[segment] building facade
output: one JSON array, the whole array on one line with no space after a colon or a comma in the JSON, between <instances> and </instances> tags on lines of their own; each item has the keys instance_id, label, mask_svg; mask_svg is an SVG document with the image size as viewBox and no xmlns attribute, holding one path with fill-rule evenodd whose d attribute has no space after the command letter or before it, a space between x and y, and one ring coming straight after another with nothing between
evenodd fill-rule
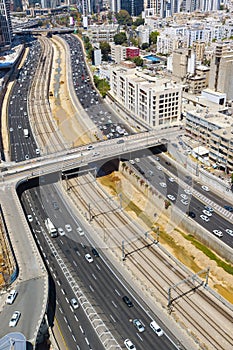
<instances>
[{"instance_id":1,"label":"building facade","mask_svg":"<svg viewBox=\"0 0 233 350\"><path fill-rule=\"evenodd\" d=\"M10 0L0 0L0 50L3 51L10 48L12 41L13 34L11 21L10 14Z\"/></svg>"},{"instance_id":2,"label":"building facade","mask_svg":"<svg viewBox=\"0 0 233 350\"><path fill-rule=\"evenodd\" d=\"M181 95L182 89L179 85L174 83L169 80L162 77L152 77L135 68L127 68L119 65L111 68L110 79L111 93L113 97L127 109L132 115L141 119L153 128L167 126L176 126L180 124L181 108Z\"/></svg>"}]
</instances>

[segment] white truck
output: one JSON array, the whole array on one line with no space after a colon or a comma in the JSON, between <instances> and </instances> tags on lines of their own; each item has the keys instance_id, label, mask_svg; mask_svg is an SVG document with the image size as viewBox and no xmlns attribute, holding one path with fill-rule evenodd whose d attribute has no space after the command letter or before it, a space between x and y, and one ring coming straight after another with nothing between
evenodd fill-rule
<instances>
[{"instance_id":1,"label":"white truck","mask_svg":"<svg viewBox=\"0 0 233 350\"><path fill-rule=\"evenodd\" d=\"M23 129L24 136L25 138L29 137L29 133L28 129Z\"/></svg>"},{"instance_id":2,"label":"white truck","mask_svg":"<svg viewBox=\"0 0 233 350\"><path fill-rule=\"evenodd\" d=\"M54 225L50 219L51 218L47 218L45 221L45 225L48 231L48 232L52 238L55 237L59 236L58 235L57 229L56 229Z\"/></svg>"}]
</instances>

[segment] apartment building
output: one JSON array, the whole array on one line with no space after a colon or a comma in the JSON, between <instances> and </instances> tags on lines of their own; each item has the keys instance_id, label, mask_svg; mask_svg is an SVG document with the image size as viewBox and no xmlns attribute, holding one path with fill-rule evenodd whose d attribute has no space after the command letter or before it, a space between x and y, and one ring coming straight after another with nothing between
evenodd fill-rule
<instances>
[{"instance_id":1,"label":"apartment building","mask_svg":"<svg viewBox=\"0 0 233 350\"><path fill-rule=\"evenodd\" d=\"M221 168L226 171L233 171L233 117L226 114L226 111L216 112L216 108L202 108L198 107L197 109L186 111L186 132L199 141L200 145L205 145L205 147L209 149L209 158L212 162L216 163Z\"/></svg>"},{"instance_id":2,"label":"apartment building","mask_svg":"<svg viewBox=\"0 0 233 350\"><path fill-rule=\"evenodd\" d=\"M111 95L129 111L133 115L143 120L150 126L154 128L164 126L172 126L179 125L181 113L181 96L182 88L177 84L169 80L159 76L152 76L137 68L128 68L121 65L117 65L111 68L110 77Z\"/></svg>"},{"instance_id":3,"label":"apartment building","mask_svg":"<svg viewBox=\"0 0 233 350\"><path fill-rule=\"evenodd\" d=\"M109 42L113 42L115 34L117 34L118 26L118 24L114 24L108 25L104 24L106 25L90 25L88 28L87 32L91 42L93 43L106 41Z\"/></svg>"},{"instance_id":4,"label":"apartment building","mask_svg":"<svg viewBox=\"0 0 233 350\"><path fill-rule=\"evenodd\" d=\"M111 56L112 60L116 63L120 63L122 61L126 59L126 47L121 45L116 45L113 43L111 43Z\"/></svg>"}]
</instances>

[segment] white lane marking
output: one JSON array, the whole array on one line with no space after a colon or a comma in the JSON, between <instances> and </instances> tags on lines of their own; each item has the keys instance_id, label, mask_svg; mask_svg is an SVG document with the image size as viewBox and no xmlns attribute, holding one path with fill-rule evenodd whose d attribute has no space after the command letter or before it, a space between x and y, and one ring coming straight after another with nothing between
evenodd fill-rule
<instances>
[{"instance_id":1,"label":"white lane marking","mask_svg":"<svg viewBox=\"0 0 233 350\"><path fill-rule=\"evenodd\" d=\"M60 283L59 280L56 280L57 283L60 287Z\"/></svg>"},{"instance_id":2,"label":"white lane marking","mask_svg":"<svg viewBox=\"0 0 233 350\"><path fill-rule=\"evenodd\" d=\"M142 337L137 333L136 333L138 337L141 341L143 341Z\"/></svg>"},{"instance_id":3,"label":"white lane marking","mask_svg":"<svg viewBox=\"0 0 233 350\"><path fill-rule=\"evenodd\" d=\"M90 284L89 287L92 292L94 292L94 290L92 286Z\"/></svg>"},{"instance_id":4,"label":"white lane marking","mask_svg":"<svg viewBox=\"0 0 233 350\"><path fill-rule=\"evenodd\" d=\"M65 299L67 302L68 304L69 302L69 301L67 297L65 297Z\"/></svg>"},{"instance_id":5,"label":"white lane marking","mask_svg":"<svg viewBox=\"0 0 233 350\"><path fill-rule=\"evenodd\" d=\"M60 239L61 244L63 245L64 244L62 240Z\"/></svg>"},{"instance_id":6,"label":"white lane marking","mask_svg":"<svg viewBox=\"0 0 233 350\"><path fill-rule=\"evenodd\" d=\"M64 320L68 325L68 322L65 316L64 315Z\"/></svg>"},{"instance_id":7,"label":"white lane marking","mask_svg":"<svg viewBox=\"0 0 233 350\"><path fill-rule=\"evenodd\" d=\"M63 312L61 308L59 306L59 310L62 315L63 313Z\"/></svg>"},{"instance_id":8,"label":"white lane marking","mask_svg":"<svg viewBox=\"0 0 233 350\"><path fill-rule=\"evenodd\" d=\"M77 264L73 259L73 263L76 267L77 265Z\"/></svg>"},{"instance_id":9,"label":"white lane marking","mask_svg":"<svg viewBox=\"0 0 233 350\"><path fill-rule=\"evenodd\" d=\"M50 268L51 272L53 272L53 268L51 266Z\"/></svg>"},{"instance_id":10,"label":"white lane marking","mask_svg":"<svg viewBox=\"0 0 233 350\"><path fill-rule=\"evenodd\" d=\"M78 250L76 252L79 257L80 255L80 254Z\"/></svg>"},{"instance_id":11,"label":"white lane marking","mask_svg":"<svg viewBox=\"0 0 233 350\"><path fill-rule=\"evenodd\" d=\"M112 315L110 313L110 316L113 321L113 322L117 322L116 321Z\"/></svg>"},{"instance_id":12,"label":"white lane marking","mask_svg":"<svg viewBox=\"0 0 233 350\"><path fill-rule=\"evenodd\" d=\"M78 322L78 319L76 315L74 315L75 320Z\"/></svg>"},{"instance_id":13,"label":"white lane marking","mask_svg":"<svg viewBox=\"0 0 233 350\"><path fill-rule=\"evenodd\" d=\"M72 333L72 337L74 341L75 343L76 341L76 339Z\"/></svg>"},{"instance_id":14,"label":"white lane marking","mask_svg":"<svg viewBox=\"0 0 233 350\"><path fill-rule=\"evenodd\" d=\"M71 327L68 325L68 328L71 333L72 333Z\"/></svg>"},{"instance_id":15,"label":"white lane marking","mask_svg":"<svg viewBox=\"0 0 233 350\"><path fill-rule=\"evenodd\" d=\"M65 294L65 292L62 288L61 291L63 294L64 296Z\"/></svg>"},{"instance_id":16,"label":"white lane marking","mask_svg":"<svg viewBox=\"0 0 233 350\"><path fill-rule=\"evenodd\" d=\"M80 329L83 334L84 334L84 330L83 330L82 326L79 326Z\"/></svg>"},{"instance_id":17,"label":"white lane marking","mask_svg":"<svg viewBox=\"0 0 233 350\"><path fill-rule=\"evenodd\" d=\"M117 307L117 306L113 300L112 303L113 304L116 309Z\"/></svg>"},{"instance_id":18,"label":"white lane marking","mask_svg":"<svg viewBox=\"0 0 233 350\"><path fill-rule=\"evenodd\" d=\"M92 273L92 277L96 280L97 279L95 275Z\"/></svg>"},{"instance_id":19,"label":"white lane marking","mask_svg":"<svg viewBox=\"0 0 233 350\"><path fill-rule=\"evenodd\" d=\"M87 338L85 336L85 340L88 346L90 345L90 344Z\"/></svg>"},{"instance_id":20,"label":"white lane marking","mask_svg":"<svg viewBox=\"0 0 233 350\"><path fill-rule=\"evenodd\" d=\"M45 253L43 251L43 256L46 258L47 257Z\"/></svg>"},{"instance_id":21,"label":"white lane marking","mask_svg":"<svg viewBox=\"0 0 233 350\"><path fill-rule=\"evenodd\" d=\"M54 278L57 279L56 275L57 274L53 273Z\"/></svg>"},{"instance_id":22,"label":"white lane marking","mask_svg":"<svg viewBox=\"0 0 233 350\"><path fill-rule=\"evenodd\" d=\"M96 266L100 272L101 269L97 263Z\"/></svg>"},{"instance_id":23,"label":"white lane marking","mask_svg":"<svg viewBox=\"0 0 233 350\"><path fill-rule=\"evenodd\" d=\"M120 295L120 294L118 290L116 288L115 291L118 295L119 297Z\"/></svg>"},{"instance_id":24,"label":"white lane marking","mask_svg":"<svg viewBox=\"0 0 233 350\"><path fill-rule=\"evenodd\" d=\"M74 311L71 305L70 304L70 308L73 313Z\"/></svg>"}]
</instances>

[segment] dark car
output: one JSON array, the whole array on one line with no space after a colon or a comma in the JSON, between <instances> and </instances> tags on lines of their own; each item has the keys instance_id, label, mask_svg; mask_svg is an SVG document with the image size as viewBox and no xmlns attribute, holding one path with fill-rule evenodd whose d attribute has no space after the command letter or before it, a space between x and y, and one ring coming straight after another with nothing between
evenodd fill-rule
<instances>
[{"instance_id":1,"label":"dark car","mask_svg":"<svg viewBox=\"0 0 233 350\"><path fill-rule=\"evenodd\" d=\"M99 257L99 255L98 251L94 248L92 248L92 252L95 257Z\"/></svg>"},{"instance_id":2,"label":"dark car","mask_svg":"<svg viewBox=\"0 0 233 350\"><path fill-rule=\"evenodd\" d=\"M124 296L122 299L127 306L129 307L133 307L133 303L132 302L128 297L129 296Z\"/></svg>"},{"instance_id":3,"label":"dark car","mask_svg":"<svg viewBox=\"0 0 233 350\"><path fill-rule=\"evenodd\" d=\"M225 205L224 208L225 209L229 211L229 212L233 212L233 207L229 206L230 205Z\"/></svg>"},{"instance_id":4,"label":"dark car","mask_svg":"<svg viewBox=\"0 0 233 350\"><path fill-rule=\"evenodd\" d=\"M190 211L186 213L188 214L188 216L192 218L195 218L196 216L196 214L194 212Z\"/></svg>"},{"instance_id":5,"label":"dark car","mask_svg":"<svg viewBox=\"0 0 233 350\"><path fill-rule=\"evenodd\" d=\"M125 140L121 139L117 141L117 145L118 144L124 143L124 141Z\"/></svg>"},{"instance_id":6,"label":"dark car","mask_svg":"<svg viewBox=\"0 0 233 350\"><path fill-rule=\"evenodd\" d=\"M54 201L53 204L53 208L56 210L60 209L59 208L58 203Z\"/></svg>"}]
</instances>

